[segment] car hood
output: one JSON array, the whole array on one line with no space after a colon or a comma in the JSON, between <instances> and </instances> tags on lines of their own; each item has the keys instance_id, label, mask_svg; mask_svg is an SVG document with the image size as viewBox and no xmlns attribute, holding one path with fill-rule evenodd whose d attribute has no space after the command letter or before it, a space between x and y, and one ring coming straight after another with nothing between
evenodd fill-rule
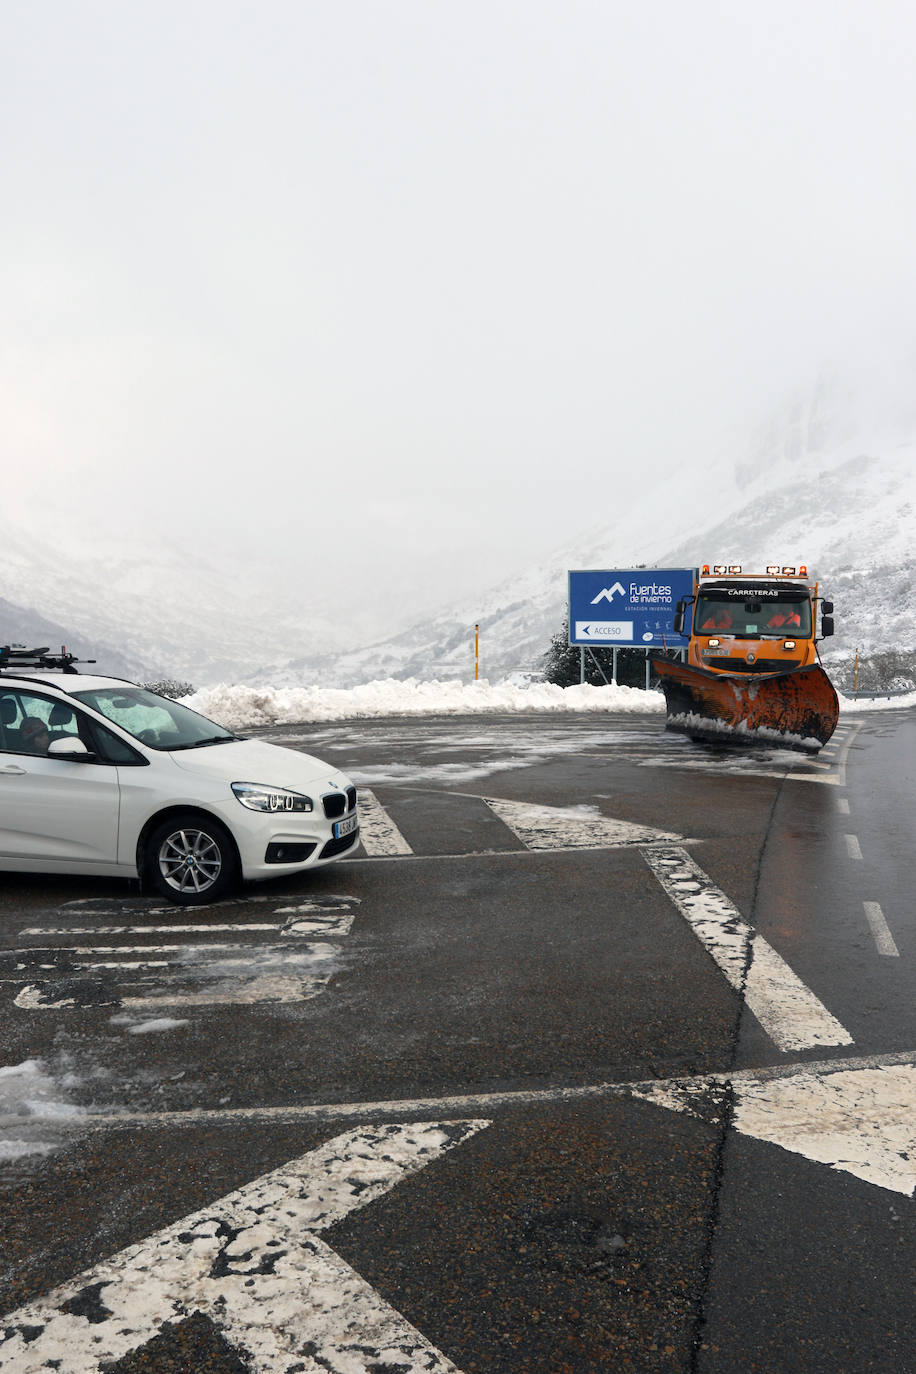
<instances>
[{"instance_id":1,"label":"car hood","mask_svg":"<svg viewBox=\"0 0 916 1374\"><path fill-rule=\"evenodd\" d=\"M170 757L179 768L195 775L228 782L243 781L298 790L310 787L346 787L351 781L337 769L308 754L257 740L238 740L222 744L171 752Z\"/></svg>"}]
</instances>

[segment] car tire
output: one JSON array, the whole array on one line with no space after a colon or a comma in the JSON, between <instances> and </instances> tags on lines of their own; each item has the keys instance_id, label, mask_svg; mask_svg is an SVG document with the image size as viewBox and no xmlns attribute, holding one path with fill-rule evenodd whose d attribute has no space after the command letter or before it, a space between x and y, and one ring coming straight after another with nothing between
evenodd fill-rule
<instances>
[{"instance_id":1,"label":"car tire","mask_svg":"<svg viewBox=\"0 0 916 1374\"><path fill-rule=\"evenodd\" d=\"M148 837L144 849L144 869L146 877L160 894L178 905L201 905L219 900L233 890L238 883L239 867L235 847L225 827L210 817L189 813L175 815L155 828Z\"/></svg>"}]
</instances>

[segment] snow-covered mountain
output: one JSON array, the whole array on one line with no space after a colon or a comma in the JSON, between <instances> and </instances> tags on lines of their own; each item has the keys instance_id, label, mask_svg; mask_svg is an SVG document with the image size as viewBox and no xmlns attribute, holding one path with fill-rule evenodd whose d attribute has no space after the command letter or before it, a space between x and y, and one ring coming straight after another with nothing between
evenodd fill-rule
<instances>
[{"instance_id":1,"label":"snow-covered mountain","mask_svg":"<svg viewBox=\"0 0 916 1374\"><path fill-rule=\"evenodd\" d=\"M752 570L773 562L807 564L836 608L836 638L825 645L825 656L916 646L916 424L865 432L836 393L822 385L794 398L751 434L722 445L699 475L688 469L660 483L647 473L645 494L602 512L601 523L480 597L453 605L445 592L442 610L381 641L341 648L341 626L258 593L235 563L220 567L183 543L144 545L134 538L74 541L67 550L0 522L0 643L40 640L98 660L99 670L141 678L180 677L200 687L225 682L281 686L308 684L346 687L379 678L473 679L475 624L480 626L480 675L495 682L514 672L536 670L566 612L568 570L585 568L690 567L709 561L737 562ZM301 645L321 646L302 654Z\"/></svg>"},{"instance_id":2,"label":"snow-covered mountain","mask_svg":"<svg viewBox=\"0 0 916 1374\"><path fill-rule=\"evenodd\" d=\"M562 626L567 607L567 570L584 568L695 567L705 562L725 561L761 571L768 563L806 564L835 605L836 637L824 645L826 657L891 648L916 649L916 443L899 443L888 453L857 452L855 441L846 440L812 462L810 453L783 452L743 467L712 466L691 492L673 486L649 497L644 509L617 512L612 522L553 552L543 563L495 587L485 599L451 608L379 643L335 655L274 665L256 680L285 686L308 680L350 686L376 678L472 678L474 666L474 626L480 624L480 674L494 682L513 672L538 669L552 635Z\"/></svg>"},{"instance_id":3,"label":"snow-covered mountain","mask_svg":"<svg viewBox=\"0 0 916 1374\"><path fill-rule=\"evenodd\" d=\"M78 655L97 659L97 671L142 678L180 677L196 683L242 680L279 657L286 646L307 642L333 642L333 631L323 617L279 609L246 587L245 577L233 566L221 568L197 554L191 544L124 536L80 538L76 531L66 543L45 541L5 520L0 527L0 643L35 641L54 647L62 643Z\"/></svg>"}]
</instances>

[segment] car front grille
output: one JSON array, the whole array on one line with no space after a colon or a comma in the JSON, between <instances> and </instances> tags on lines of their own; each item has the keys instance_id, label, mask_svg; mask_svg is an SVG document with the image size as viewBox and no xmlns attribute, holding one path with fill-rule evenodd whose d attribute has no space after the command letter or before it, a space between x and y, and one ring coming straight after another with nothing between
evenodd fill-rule
<instances>
[{"instance_id":1,"label":"car front grille","mask_svg":"<svg viewBox=\"0 0 916 1374\"><path fill-rule=\"evenodd\" d=\"M337 792L324 795L321 799L326 819L339 819L355 808L357 800L356 788L350 785L345 792Z\"/></svg>"}]
</instances>

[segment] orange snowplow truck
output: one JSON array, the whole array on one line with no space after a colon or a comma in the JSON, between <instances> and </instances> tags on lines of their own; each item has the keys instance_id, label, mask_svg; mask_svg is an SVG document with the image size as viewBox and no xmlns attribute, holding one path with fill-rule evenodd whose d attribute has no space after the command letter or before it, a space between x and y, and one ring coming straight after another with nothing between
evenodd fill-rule
<instances>
[{"instance_id":1,"label":"orange snowplow truck","mask_svg":"<svg viewBox=\"0 0 916 1374\"><path fill-rule=\"evenodd\" d=\"M764 573L746 573L738 565L705 566L697 577L693 597L678 603L674 629L683 634L691 606L692 616L686 664L662 657L653 661L666 697L667 727L698 740L770 745L814 753L828 741L836 726L839 710L836 692L819 662L817 642L833 633L833 605L819 597L817 584L808 582L807 566L769 566ZM820 634L816 633L820 606Z\"/></svg>"}]
</instances>

